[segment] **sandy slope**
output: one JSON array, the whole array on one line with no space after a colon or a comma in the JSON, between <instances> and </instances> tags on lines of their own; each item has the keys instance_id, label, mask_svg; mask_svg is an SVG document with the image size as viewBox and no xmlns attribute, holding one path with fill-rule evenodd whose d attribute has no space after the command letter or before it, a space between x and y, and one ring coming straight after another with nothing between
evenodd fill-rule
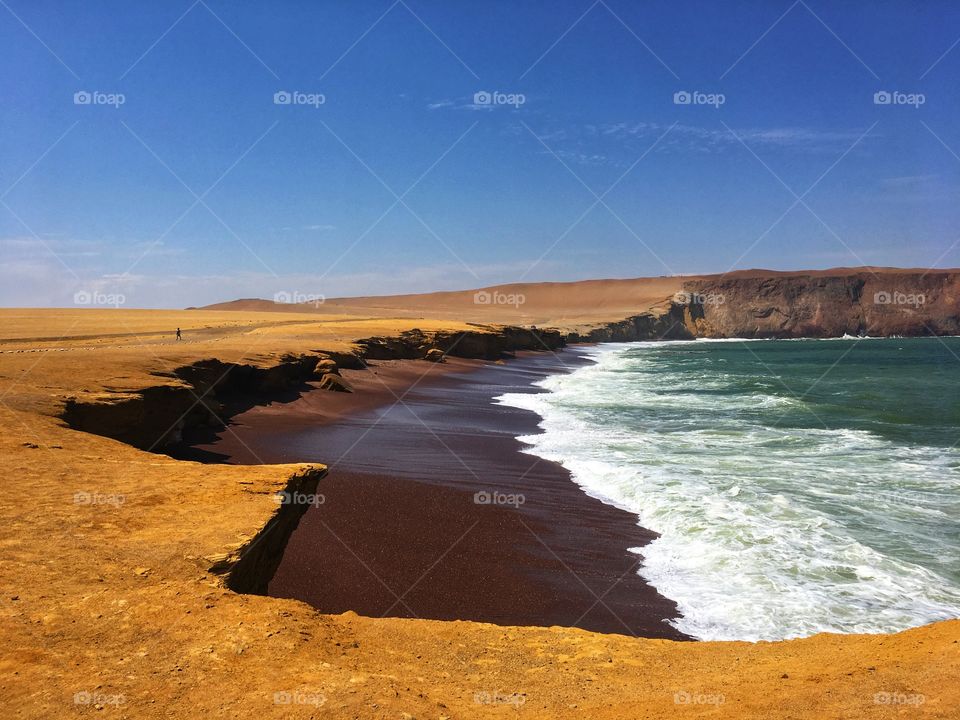
<instances>
[{"instance_id":1,"label":"sandy slope","mask_svg":"<svg viewBox=\"0 0 960 720\"><path fill-rule=\"evenodd\" d=\"M68 395L104 396L175 381L159 374L190 361L210 357L269 365L285 352L344 348L352 339L417 327L457 327L457 323L301 315L87 310L79 311L0 311L0 449L7 487L0 497L0 638L0 696L6 717L42 718L93 715L124 717L379 717L388 718L545 717L635 718L686 717L955 717L960 703L960 621L946 622L890 636L822 636L781 643L678 643L599 635L571 629L499 627L471 623L325 616L300 603L232 593L208 570L215 561L252 539L278 510L271 496L305 466L211 467L151 455L106 438L72 431L54 417ZM177 325L185 330L182 344L171 337ZM923 704L892 705L885 701L919 701ZM275 704L290 697L297 704Z\"/></svg>"},{"instance_id":2,"label":"sandy slope","mask_svg":"<svg viewBox=\"0 0 960 720\"><path fill-rule=\"evenodd\" d=\"M585 324L617 320L661 304L680 289L683 278L645 278L634 280L601 280L570 283L525 283L497 286L475 290L375 297L331 298L320 304L294 305L277 304L270 301L247 299L209 306L204 310L281 311L303 310L323 314L350 313L400 317L453 318L466 321L548 325L567 328Z\"/></svg>"}]
</instances>

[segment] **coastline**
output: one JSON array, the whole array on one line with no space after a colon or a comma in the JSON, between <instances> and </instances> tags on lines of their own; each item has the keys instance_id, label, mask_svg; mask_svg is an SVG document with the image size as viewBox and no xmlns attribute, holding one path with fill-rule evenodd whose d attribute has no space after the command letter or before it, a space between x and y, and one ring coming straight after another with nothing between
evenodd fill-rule
<instances>
[{"instance_id":1,"label":"coastline","mask_svg":"<svg viewBox=\"0 0 960 720\"><path fill-rule=\"evenodd\" d=\"M357 393L312 392L284 405L257 407L237 415L217 442L197 444L192 452L233 463L324 461L331 470L319 486L325 502L308 510L291 537L268 594L303 600L324 612L355 611L362 615L470 620L500 624L580 627L591 631L680 640L690 639L666 623L677 616L675 603L660 595L637 574L639 558L627 549L645 545L656 535L638 526L636 516L586 495L561 465L526 454L516 437L536 433L540 417L532 412L493 403L492 398L507 392L539 392L532 383L552 373L567 372L590 361L573 349L560 354L528 353L502 364L457 360L434 369L420 361L374 361L366 371L342 371Z\"/></svg>"},{"instance_id":2,"label":"coastline","mask_svg":"<svg viewBox=\"0 0 960 720\"><path fill-rule=\"evenodd\" d=\"M780 642L670 642L556 627L551 628L321 614L305 603L232 590L224 572L211 573L211 563L265 547L258 539L273 531L278 507L272 498L300 475L325 469L307 465L234 466L183 462L118 441L109 434L127 419L173 413L166 401L209 397L199 385L192 396L176 371L215 359L273 375L290 355L357 351L352 337L398 336L413 328L466 328L447 322L355 319L348 322L289 315L166 311L7 311L8 340L0 359L3 422L13 431L0 438L0 451L12 486L0 503L1 535L11 561L0 567L5 585L14 593L2 599L4 692L14 713L39 719L84 711L74 697L98 693L123 702L120 712L146 718L178 715L286 717L316 715L314 706L276 705L276 693L296 691L322 700L324 717L395 717L402 711L418 717L494 717L505 709L478 704L478 693L523 697L525 714L537 718L701 717L704 706L676 703L677 693L723 693L722 715L741 717L889 717L895 698L922 696L926 702L912 709L921 717L950 717L958 702L960 620L945 621L890 635L823 635ZM64 422L61 413L71 397L101 411L86 433ZM172 342L169 327L184 326L184 343ZM119 325L136 335L127 339L111 335ZM85 504L77 504L77 491L87 492Z\"/></svg>"}]
</instances>

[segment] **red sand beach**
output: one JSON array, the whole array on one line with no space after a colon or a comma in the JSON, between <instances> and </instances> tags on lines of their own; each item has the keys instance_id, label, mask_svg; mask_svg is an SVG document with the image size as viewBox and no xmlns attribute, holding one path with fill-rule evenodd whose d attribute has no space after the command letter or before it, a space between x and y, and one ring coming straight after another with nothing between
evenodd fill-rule
<instances>
[{"instance_id":1,"label":"red sand beach","mask_svg":"<svg viewBox=\"0 0 960 720\"><path fill-rule=\"evenodd\" d=\"M457 360L439 367L416 361L382 361L363 371L343 371L356 393L306 393L291 402L252 409L235 416L227 433L194 449L239 463L327 460L331 474L320 484L324 502L308 510L290 541L269 590L271 595L301 599L326 612L355 611L362 615L476 620L511 625L574 626L596 631L650 637L684 639L667 621L676 616L676 606L636 575L639 557L626 549L647 544L655 535L637 525L636 517L585 495L560 465L523 453L515 436L537 432L537 417L529 412L494 404L491 398L504 392L535 391L530 384L551 372L562 372L585 361L573 349L559 354L535 353L501 364ZM501 502L481 503L498 492Z\"/></svg>"}]
</instances>

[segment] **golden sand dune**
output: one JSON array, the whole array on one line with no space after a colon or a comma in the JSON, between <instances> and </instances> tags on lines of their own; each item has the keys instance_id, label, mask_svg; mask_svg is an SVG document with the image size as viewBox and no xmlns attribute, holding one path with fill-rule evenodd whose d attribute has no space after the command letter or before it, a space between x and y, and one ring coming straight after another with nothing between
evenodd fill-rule
<instances>
[{"instance_id":1,"label":"golden sand dune","mask_svg":"<svg viewBox=\"0 0 960 720\"><path fill-rule=\"evenodd\" d=\"M213 466L173 460L101 436L70 430L58 417L68 397L108 399L158 385L183 386L170 372L179 367L208 357L269 367L286 354L348 348L354 339L412 329L464 328L449 320L370 319L371 312L350 315L327 306L324 315L195 311L0 311L0 410L3 426L0 448L8 486L0 499L2 610L0 614L0 698L7 717L47 718L95 715L132 718L189 717L443 718L512 717L658 718L663 717L814 718L956 717L960 701L960 621L945 622L893 635L853 636L824 635L779 643L679 643L594 634L574 629L505 627L471 623L324 615L299 602L235 593L212 568L226 568L242 548L268 547L279 510L273 494L295 482L317 481L322 466ZM176 326L184 331L182 343L173 339ZM665 279L652 297L671 285Z\"/></svg>"},{"instance_id":2,"label":"golden sand dune","mask_svg":"<svg viewBox=\"0 0 960 720\"><path fill-rule=\"evenodd\" d=\"M661 304L681 289L684 278L665 277L624 280L602 280L565 283L524 283L486 287L482 289L418 294L327 299L321 303L286 304L263 300L245 299L208 306L203 310L282 311L302 311L326 314L350 313L402 317L454 318L463 321L550 325L567 328L587 324L617 320Z\"/></svg>"}]
</instances>

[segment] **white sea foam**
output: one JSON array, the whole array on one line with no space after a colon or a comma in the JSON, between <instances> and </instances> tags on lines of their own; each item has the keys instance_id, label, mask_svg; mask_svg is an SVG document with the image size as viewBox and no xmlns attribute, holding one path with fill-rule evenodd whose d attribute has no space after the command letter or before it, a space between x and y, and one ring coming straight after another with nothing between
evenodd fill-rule
<instances>
[{"instance_id":1,"label":"white sea foam","mask_svg":"<svg viewBox=\"0 0 960 720\"><path fill-rule=\"evenodd\" d=\"M956 451L895 444L866 430L781 427L775 422L779 412L797 409L802 400L753 390L721 394L730 381L717 362L700 374L653 363L637 350L648 344L634 343L590 349L596 364L542 380L546 394L506 394L497 401L539 413L543 433L519 438L530 445L528 452L563 464L587 494L636 514L641 525L661 534L653 543L633 550L643 557L640 574L681 609L676 628L700 639L782 639L821 632L886 632L960 615L960 583L941 569L960 564L960 538L924 537L924 519L957 516L960 457Z\"/></svg>"}]
</instances>

